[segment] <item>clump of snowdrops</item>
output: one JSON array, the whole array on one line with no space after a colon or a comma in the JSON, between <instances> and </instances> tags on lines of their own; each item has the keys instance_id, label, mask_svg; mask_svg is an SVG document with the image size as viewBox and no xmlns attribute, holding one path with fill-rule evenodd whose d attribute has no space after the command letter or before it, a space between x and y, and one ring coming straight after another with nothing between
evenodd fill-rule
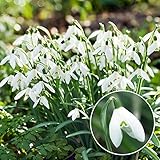
<instances>
[{"instance_id":1,"label":"clump of snowdrops","mask_svg":"<svg viewBox=\"0 0 160 160\"><path fill-rule=\"evenodd\" d=\"M94 149L97 147L90 135L89 122L90 113L95 103L105 94L115 90L129 90L141 94L143 86L149 83L150 79L154 76L154 72L149 66L150 61L149 57L154 51L158 51L160 47L160 34L158 31L159 27L157 25L154 30L143 37L140 37L138 42L135 42L132 38L118 30L115 24L111 22L109 22L108 30L106 30L103 24L100 24L100 29L87 36L78 22L74 21L73 25L69 27L67 31L62 35L51 36L49 32L46 28L39 26L35 28L29 28L26 34L20 37L13 43L14 47L0 63L2 65L9 63L13 70L13 74L6 76L0 83L0 87L8 83L11 86L12 92L16 93L14 99L17 101L23 98L24 101L28 100L32 102L32 106L36 112L37 107L44 113L47 121L55 121L59 123L54 132L62 131L64 137L72 139L72 144L74 143L76 147L85 146L86 150L81 151L83 158L91 152L93 152L93 149L87 150L89 147ZM76 136L80 136L77 140Z\"/></svg>"}]
</instances>

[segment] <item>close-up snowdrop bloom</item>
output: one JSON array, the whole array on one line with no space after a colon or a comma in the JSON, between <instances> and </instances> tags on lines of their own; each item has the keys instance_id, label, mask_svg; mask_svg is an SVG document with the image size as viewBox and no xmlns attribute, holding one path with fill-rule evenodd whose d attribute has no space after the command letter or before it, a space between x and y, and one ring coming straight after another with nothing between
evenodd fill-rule
<instances>
[{"instance_id":1,"label":"close-up snowdrop bloom","mask_svg":"<svg viewBox=\"0 0 160 160\"><path fill-rule=\"evenodd\" d=\"M124 107L120 107L115 109L114 109L109 125L109 132L110 138L115 147L117 148L121 145L123 138L123 132L125 132L131 137L139 141L140 142L144 142L145 140L145 132L143 127L141 123L136 116L129 111L125 108Z\"/></svg>"}]
</instances>

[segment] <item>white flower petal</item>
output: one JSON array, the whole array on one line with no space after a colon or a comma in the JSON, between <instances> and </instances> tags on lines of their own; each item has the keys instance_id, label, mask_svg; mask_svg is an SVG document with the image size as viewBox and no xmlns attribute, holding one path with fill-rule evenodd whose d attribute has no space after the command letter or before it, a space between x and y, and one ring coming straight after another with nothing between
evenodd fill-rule
<instances>
[{"instance_id":1,"label":"white flower petal","mask_svg":"<svg viewBox=\"0 0 160 160\"><path fill-rule=\"evenodd\" d=\"M126 89L127 85L127 82L125 77L122 77L120 81L120 89Z\"/></svg>"},{"instance_id":2,"label":"white flower petal","mask_svg":"<svg viewBox=\"0 0 160 160\"><path fill-rule=\"evenodd\" d=\"M147 81L150 81L150 79L147 73L141 69L140 70L140 76Z\"/></svg>"},{"instance_id":3,"label":"white flower petal","mask_svg":"<svg viewBox=\"0 0 160 160\"><path fill-rule=\"evenodd\" d=\"M7 77L3 79L0 83L0 88L5 85L8 81L10 77Z\"/></svg>"},{"instance_id":4,"label":"white flower petal","mask_svg":"<svg viewBox=\"0 0 160 160\"><path fill-rule=\"evenodd\" d=\"M9 62L10 56L7 56L1 61L0 65L4 65L8 60Z\"/></svg>"},{"instance_id":5,"label":"white flower petal","mask_svg":"<svg viewBox=\"0 0 160 160\"><path fill-rule=\"evenodd\" d=\"M151 77L154 77L154 74L152 68L147 65L146 68L147 71Z\"/></svg>"},{"instance_id":6,"label":"white flower petal","mask_svg":"<svg viewBox=\"0 0 160 160\"><path fill-rule=\"evenodd\" d=\"M42 91L44 87L44 86L42 81L41 81L34 85L33 89L32 87L32 91L33 91L37 94L39 95Z\"/></svg>"},{"instance_id":7,"label":"white flower petal","mask_svg":"<svg viewBox=\"0 0 160 160\"><path fill-rule=\"evenodd\" d=\"M21 91L14 97L14 100L18 100L19 99L25 94L27 89L25 89Z\"/></svg>"},{"instance_id":8,"label":"white flower petal","mask_svg":"<svg viewBox=\"0 0 160 160\"><path fill-rule=\"evenodd\" d=\"M67 118L68 117L70 117L74 114L74 110L71 110L68 114Z\"/></svg>"},{"instance_id":9,"label":"white flower petal","mask_svg":"<svg viewBox=\"0 0 160 160\"><path fill-rule=\"evenodd\" d=\"M46 97L42 96L41 98L40 96L40 103L44 105L45 107L49 109L50 108L49 105L48 101Z\"/></svg>"},{"instance_id":10,"label":"white flower petal","mask_svg":"<svg viewBox=\"0 0 160 160\"><path fill-rule=\"evenodd\" d=\"M32 42L34 46L37 46L38 44L38 38L37 33L33 33L32 36Z\"/></svg>"},{"instance_id":11,"label":"white flower petal","mask_svg":"<svg viewBox=\"0 0 160 160\"><path fill-rule=\"evenodd\" d=\"M102 30L96 30L98 31L94 31L93 34L92 32L88 38L89 39L96 37L98 34L102 32Z\"/></svg>"},{"instance_id":12,"label":"white flower petal","mask_svg":"<svg viewBox=\"0 0 160 160\"><path fill-rule=\"evenodd\" d=\"M13 45L17 46L22 44L24 40L25 36L24 34L23 36L21 36L14 41L13 44Z\"/></svg>"},{"instance_id":13,"label":"white flower petal","mask_svg":"<svg viewBox=\"0 0 160 160\"><path fill-rule=\"evenodd\" d=\"M116 108L113 112L111 120L109 124L109 132L110 138L115 147L118 148L120 145L122 141L123 135L122 137L122 133L119 122L120 122L118 118L118 114Z\"/></svg>"},{"instance_id":14,"label":"white flower petal","mask_svg":"<svg viewBox=\"0 0 160 160\"><path fill-rule=\"evenodd\" d=\"M78 118L80 118L80 115L79 110L80 109L76 108L72 110L71 110L68 115L67 117L71 117L72 118L72 122L73 121Z\"/></svg>"},{"instance_id":15,"label":"white flower petal","mask_svg":"<svg viewBox=\"0 0 160 160\"><path fill-rule=\"evenodd\" d=\"M157 48L157 42L153 42L147 49L147 55L151 55Z\"/></svg>"},{"instance_id":16,"label":"white flower petal","mask_svg":"<svg viewBox=\"0 0 160 160\"><path fill-rule=\"evenodd\" d=\"M34 69L30 71L26 74L28 74L26 80L27 85L29 85L33 78L34 79L36 76L36 70Z\"/></svg>"},{"instance_id":17,"label":"white flower petal","mask_svg":"<svg viewBox=\"0 0 160 160\"><path fill-rule=\"evenodd\" d=\"M152 32L148 33L142 38L144 42L148 41L152 35L153 34L153 30Z\"/></svg>"},{"instance_id":18,"label":"white flower petal","mask_svg":"<svg viewBox=\"0 0 160 160\"><path fill-rule=\"evenodd\" d=\"M145 53L145 46L143 42L142 41L138 43L138 47L139 51L141 54L142 55L146 54Z\"/></svg>"},{"instance_id":19,"label":"white flower petal","mask_svg":"<svg viewBox=\"0 0 160 160\"><path fill-rule=\"evenodd\" d=\"M48 88L48 89L50 92L55 93L55 91L53 87L46 83L43 84Z\"/></svg>"},{"instance_id":20,"label":"white flower petal","mask_svg":"<svg viewBox=\"0 0 160 160\"><path fill-rule=\"evenodd\" d=\"M66 73L64 74L65 78L64 76L66 84L69 84L71 79L71 77L69 73Z\"/></svg>"},{"instance_id":21,"label":"white flower petal","mask_svg":"<svg viewBox=\"0 0 160 160\"><path fill-rule=\"evenodd\" d=\"M106 57L108 61L111 61L113 59L113 55L111 50L107 45L105 52Z\"/></svg>"},{"instance_id":22,"label":"white flower petal","mask_svg":"<svg viewBox=\"0 0 160 160\"><path fill-rule=\"evenodd\" d=\"M80 61L79 65L81 73L85 76L87 76L87 74L89 71L88 67L83 63L81 62Z\"/></svg>"},{"instance_id":23,"label":"white flower petal","mask_svg":"<svg viewBox=\"0 0 160 160\"><path fill-rule=\"evenodd\" d=\"M133 54L133 58L135 62L139 65L140 65L141 61L139 56L135 51Z\"/></svg>"},{"instance_id":24,"label":"white flower petal","mask_svg":"<svg viewBox=\"0 0 160 160\"><path fill-rule=\"evenodd\" d=\"M36 102L37 100L37 96L40 96L36 94L31 90L29 93L29 96L33 102Z\"/></svg>"},{"instance_id":25,"label":"white flower petal","mask_svg":"<svg viewBox=\"0 0 160 160\"><path fill-rule=\"evenodd\" d=\"M36 100L33 106L34 109L38 104L40 100L40 98L37 100Z\"/></svg>"},{"instance_id":26,"label":"white flower petal","mask_svg":"<svg viewBox=\"0 0 160 160\"><path fill-rule=\"evenodd\" d=\"M76 113L72 115L72 121L75 121L78 117L79 119L78 113L77 115Z\"/></svg>"},{"instance_id":27,"label":"white flower petal","mask_svg":"<svg viewBox=\"0 0 160 160\"><path fill-rule=\"evenodd\" d=\"M10 63L11 66L14 70L16 66L16 56L12 54L11 54L9 63Z\"/></svg>"},{"instance_id":28,"label":"white flower petal","mask_svg":"<svg viewBox=\"0 0 160 160\"><path fill-rule=\"evenodd\" d=\"M69 26L64 36L65 40L66 40L74 33L75 27L73 26Z\"/></svg>"},{"instance_id":29,"label":"white flower petal","mask_svg":"<svg viewBox=\"0 0 160 160\"><path fill-rule=\"evenodd\" d=\"M98 84L96 85L100 86L104 84L102 83L106 82L104 81L108 79L106 78L102 79L98 82Z\"/></svg>"},{"instance_id":30,"label":"white flower petal","mask_svg":"<svg viewBox=\"0 0 160 160\"><path fill-rule=\"evenodd\" d=\"M85 48L83 42L79 42L78 45L78 51L83 55L85 55Z\"/></svg>"},{"instance_id":31,"label":"white flower petal","mask_svg":"<svg viewBox=\"0 0 160 160\"><path fill-rule=\"evenodd\" d=\"M135 140L136 139L141 142L144 142L145 140L145 134L144 129L141 123L136 116L123 107L121 107L121 113L124 117L125 121L129 126L131 129L133 134L132 135L133 139L135 136ZM134 134L134 137L133 136Z\"/></svg>"},{"instance_id":32,"label":"white flower petal","mask_svg":"<svg viewBox=\"0 0 160 160\"><path fill-rule=\"evenodd\" d=\"M73 73L71 73L71 77L75 80L78 80L78 77Z\"/></svg>"}]
</instances>

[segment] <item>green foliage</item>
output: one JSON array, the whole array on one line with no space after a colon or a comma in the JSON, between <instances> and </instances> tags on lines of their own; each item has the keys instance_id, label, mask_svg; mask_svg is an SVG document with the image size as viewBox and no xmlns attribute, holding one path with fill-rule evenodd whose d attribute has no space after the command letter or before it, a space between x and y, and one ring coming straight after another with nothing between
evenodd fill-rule
<instances>
[{"instance_id":1,"label":"green foliage","mask_svg":"<svg viewBox=\"0 0 160 160\"><path fill-rule=\"evenodd\" d=\"M2 144L0 146L0 159L7 160L17 160L16 155L13 151L14 150L12 150L8 148Z\"/></svg>"},{"instance_id":2,"label":"green foliage","mask_svg":"<svg viewBox=\"0 0 160 160\"><path fill-rule=\"evenodd\" d=\"M41 160L46 159L60 159L60 160L65 158L70 154L72 153L73 149L68 143L67 140L61 137L53 132L53 127L47 127L47 124L50 125L53 123L47 123L44 125L38 125L34 127L30 127L35 124L35 121L32 115L24 115L24 116L16 114L12 115L4 110L2 109L0 112L0 124L1 122L0 131L0 159L8 160L24 158L29 159L27 160L33 159L37 160L37 159Z\"/></svg>"}]
</instances>

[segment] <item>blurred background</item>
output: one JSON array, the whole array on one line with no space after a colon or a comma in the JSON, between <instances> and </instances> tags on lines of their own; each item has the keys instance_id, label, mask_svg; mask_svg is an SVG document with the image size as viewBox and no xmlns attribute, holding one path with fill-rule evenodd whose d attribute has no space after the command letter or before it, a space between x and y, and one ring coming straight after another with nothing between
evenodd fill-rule
<instances>
[{"instance_id":1,"label":"blurred background","mask_svg":"<svg viewBox=\"0 0 160 160\"><path fill-rule=\"evenodd\" d=\"M86 31L89 35L90 30L95 30L99 28L99 22L106 24L109 20L115 23L123 30L129 29L132 33L133 39L143 35L148 31L152 30L155 24L160 22L160 15L159 11L160 7L160 0L0 0L0 39L4 42L11 42L15 39L17 35L24 33L29 26L41 25L44 26L50 30L52 34L59 32L61 33L65 31L67 27L72 21L73 18L79 20Z\"/></svg>"}]
</instances>

